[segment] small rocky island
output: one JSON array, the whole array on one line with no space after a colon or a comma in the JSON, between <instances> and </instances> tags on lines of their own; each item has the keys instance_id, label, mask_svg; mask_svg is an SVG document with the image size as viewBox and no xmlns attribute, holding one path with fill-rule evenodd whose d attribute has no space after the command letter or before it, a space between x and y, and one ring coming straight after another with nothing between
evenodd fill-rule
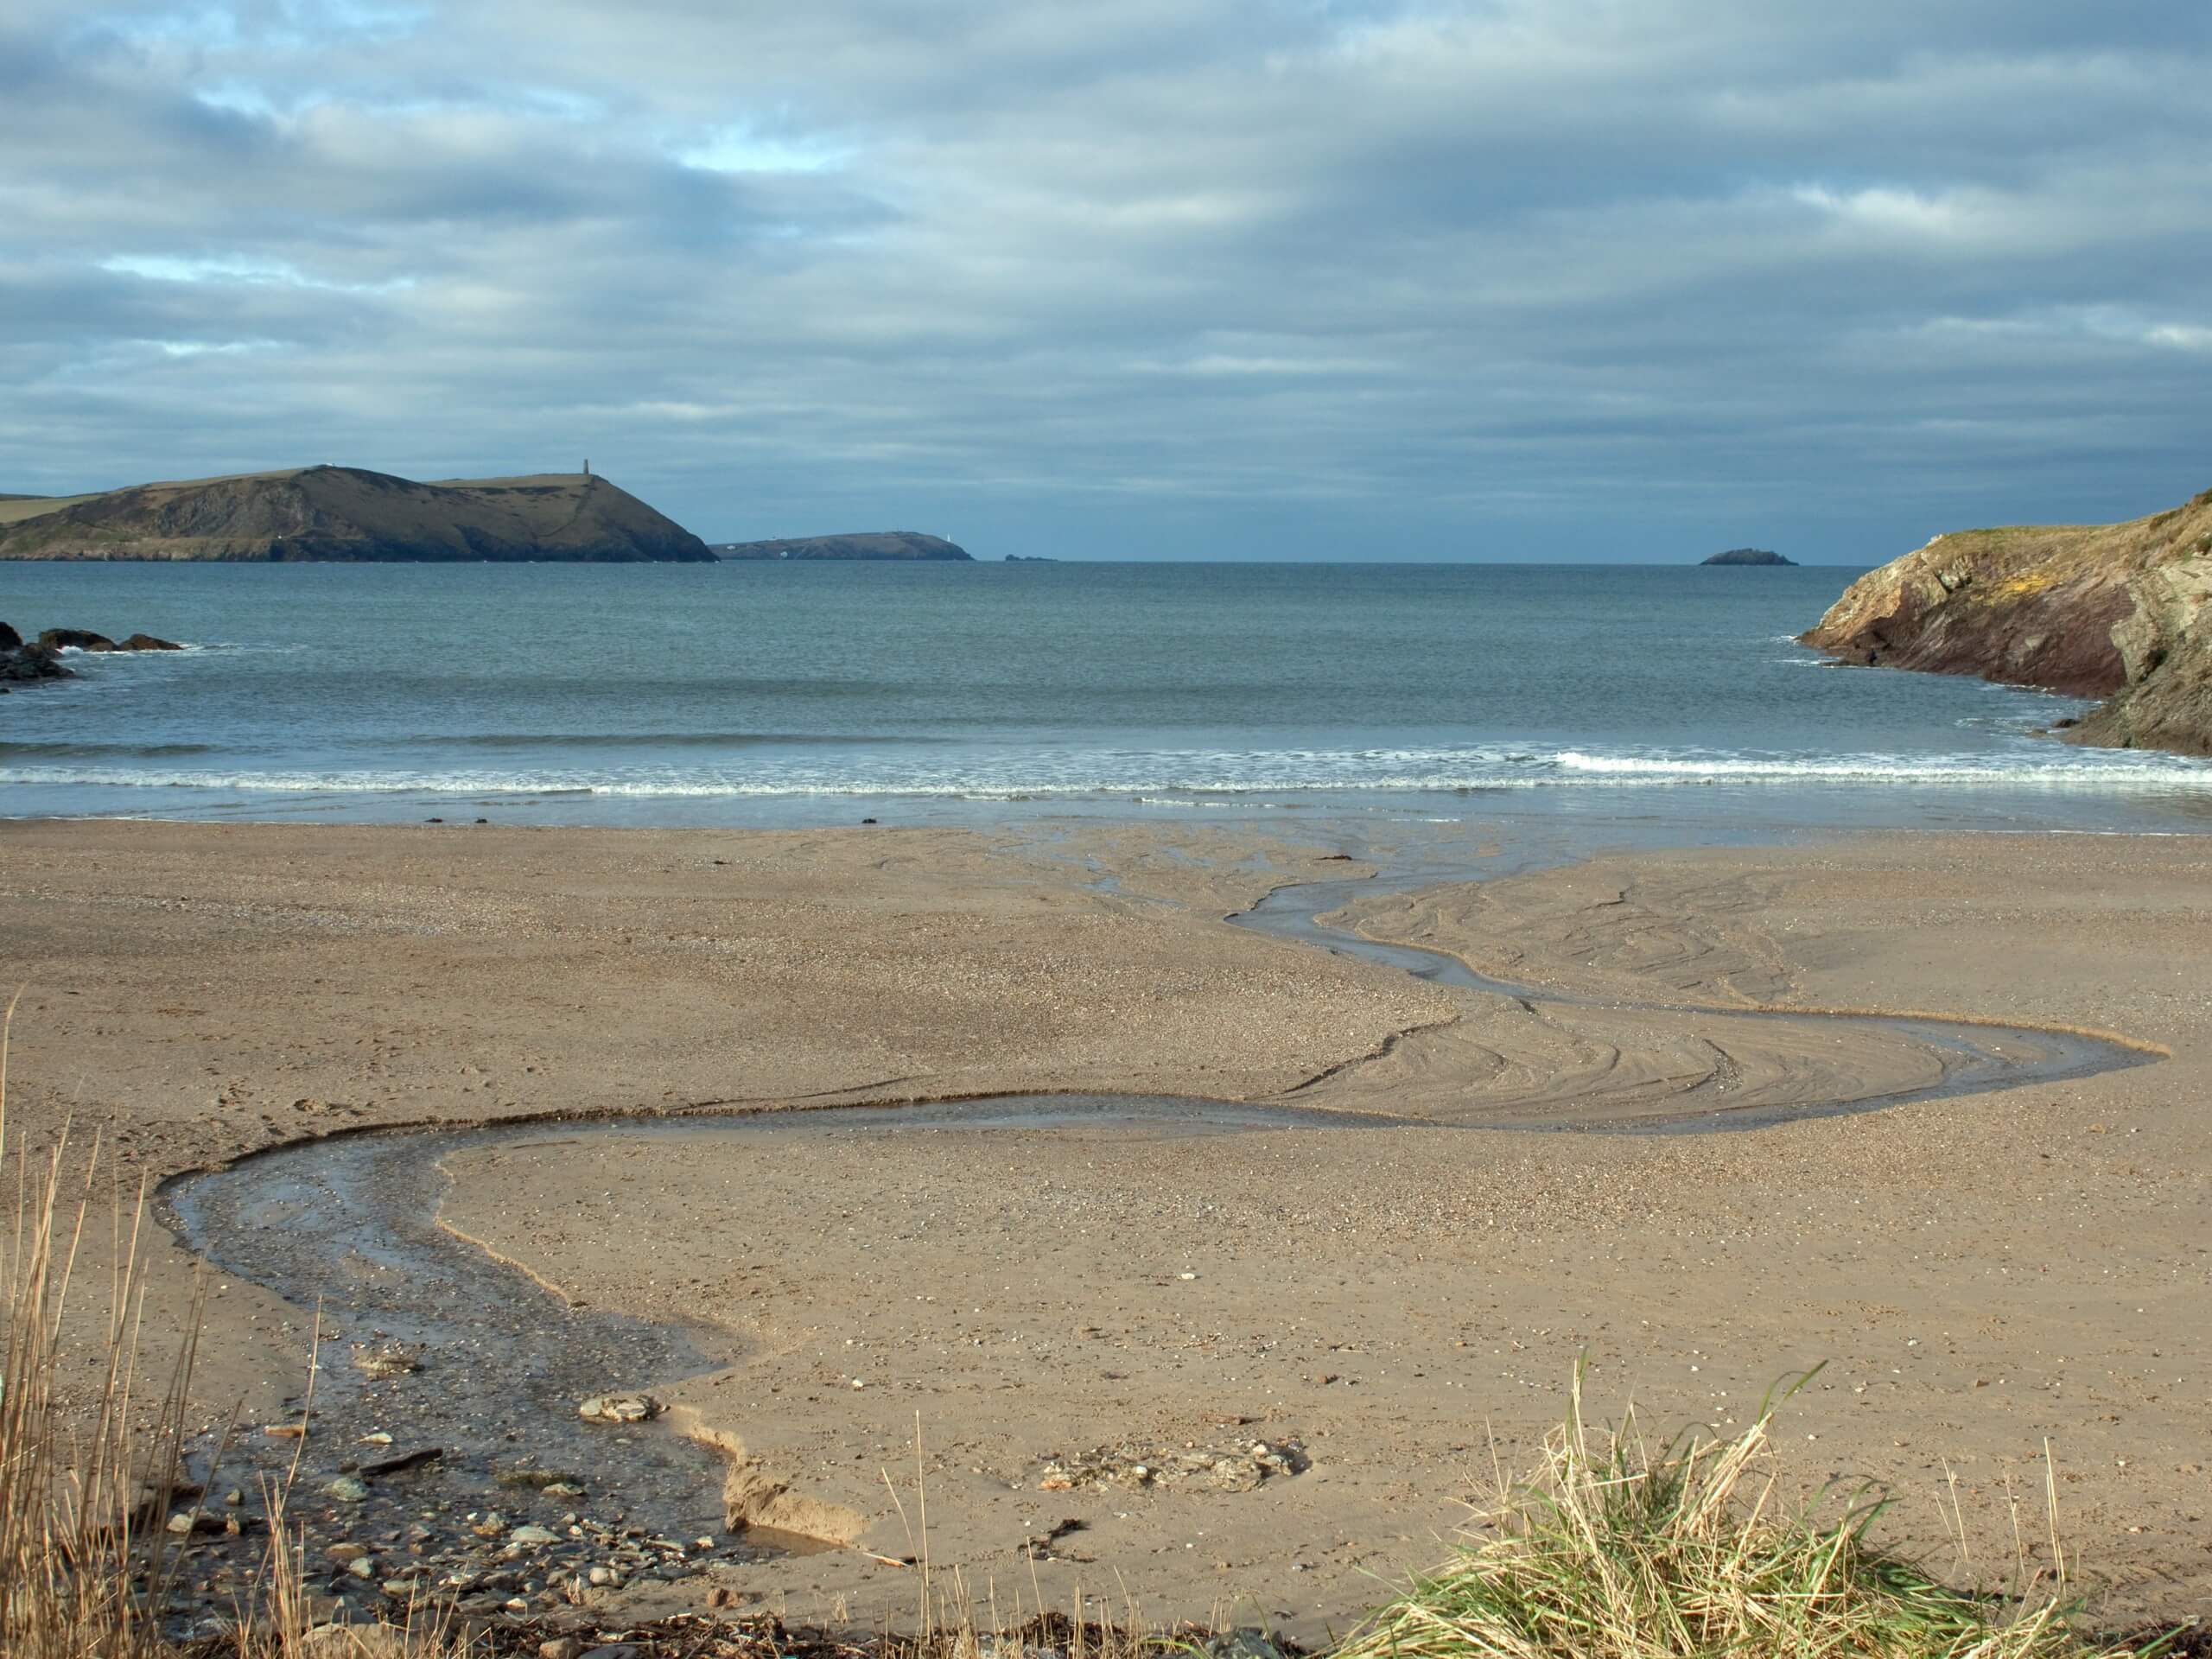
<instances>
[{"instance_id":1,"label":"small rocky island","mask_svg":"<svg viewBox=\"0 0 2212 1659\"><path fill-rule=\"evenodd\" d=\"M723 560L791 560L972 562L972 555L957 544L940 537L911 531L856 532L712 545L713 556Z\"/></svg>"},{"instance_id":2,"label":"small rocky island","mask_svg":"<svg viewBox=\"0 0 2212 1659\"><path fill-rule=\"evenodd\" d=\"M67 628L49 629L28 640L5 622L0 620L0 695L10 690L12 684L34 683L74 677L75 671L63 663L63 652L73 650L92 653L180 651L182 645L142 632L135 633L118 642L94 631Z\"/></svg>"},{"instance_id":3,"label":"small rocky island","mask_svg":"<svg viewBox=\"0 0 2212 1659\"><path fill-rule=\"evenodd\" d=\"M1704 566L1738 567L1781 567L1797 568L1796 562L1771 550L1745 547L1730 550L1713 555L1700 563Z\"/></svg>"},{"instance_id":4,"label":"small rocky island","mask_svg":"<svg viewBox=\"0 0 2212 1659\"><path fill-rule=\"evenodd\" d=\"M359 468L325 465L283 471L137 486L68 498L0 497L0 559L92 561L537 562L710 562L714 556L701 540L629 493L591 473L421 482Z\"/></svg>"},{"instance_id":5,"label":"small rocky island","mask_svg":"<svg viewBox=\"0 0 2212 1659\"><path fill-rule=\"evenodd\" d=\"M1858 579L1801 639L1848 663L1964 674L2106 701L2080 721L2056 721L2071 741L2212 755L2212 630L2201 620L2212 594L2212 490L2177 508L2113 525L2018 526L1946 534Z\"/></svg>"}]
</instances>

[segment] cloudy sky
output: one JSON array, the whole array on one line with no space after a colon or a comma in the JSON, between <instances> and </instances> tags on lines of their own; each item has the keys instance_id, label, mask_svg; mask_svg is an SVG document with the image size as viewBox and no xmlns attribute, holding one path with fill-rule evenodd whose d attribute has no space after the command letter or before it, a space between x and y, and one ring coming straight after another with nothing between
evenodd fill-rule
<instances>
[{"instance_id":1,"label":"cloudy sky","mask_svg":"<svg viewBox=\"0 0 2212 1659\"><path fill-rule=\"evenodd\" d=\"M1971 523L2134 517L2212 483L2212 7L2183 0L1493 0L1489 4L1236 0L7 0L0 8L0 489L48 492L327 460L426 477L575 467L582 458L712 539L899 525L954 535L982 556L1679 559L1748 541L1815 561L1870 563Z\"/></svg>"}]
</instances>

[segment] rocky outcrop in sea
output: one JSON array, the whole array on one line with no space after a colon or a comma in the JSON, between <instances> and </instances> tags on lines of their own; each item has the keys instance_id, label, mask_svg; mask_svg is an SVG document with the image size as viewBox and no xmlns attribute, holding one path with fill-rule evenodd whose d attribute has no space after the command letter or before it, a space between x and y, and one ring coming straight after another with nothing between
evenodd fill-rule
<instances>
[{"instance_id":1,"label":"rocky outcrop in sea","mask_svg":"<svg viewBox=\"0 0 2212 1659\"><path fill-rule=\"evenodd\" d=\"M75 671L61 659L64 651L75 650L98 653L182 650L182 645L144 633L134 633L119 642L92 631L70 628L48 629L29 641L9 624L0 621L0 694L9 691L14 685L47 682L75 677Z\"/></svg>"}]
</instances>

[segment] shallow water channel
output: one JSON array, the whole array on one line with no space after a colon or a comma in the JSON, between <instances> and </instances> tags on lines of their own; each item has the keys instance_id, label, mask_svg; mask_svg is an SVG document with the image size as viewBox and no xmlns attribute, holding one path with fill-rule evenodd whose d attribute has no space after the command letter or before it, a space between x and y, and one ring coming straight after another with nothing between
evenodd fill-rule
<instances>
[{"instance_id":1,"label":"shallow water channel","mask_svg":"<svg viewBox=\"0 0 2212 1659\"><path fill-rule=\"evenodd\" d=\"M467 1151L620 1138L749 1135L849 1135L1064 1127L1165 1137L1322 1128L1378 1133L1450 1126L1304 1108L1170 1097L1034 1096L935 1104L368 1132L289 1145L166 1184L162 1215L182 1243L221 1270L266 1287L303 1312L321 1306L325 1335L297 1506L330 1538L484 1509L558 1528L577 1513L604 1522L620 1518L688 1540L715 1534L717 1554L789 1548L793 1541L725 1536L719 1456L652 1423L612 1428L580 1421L578 1401L607 1391L652 1389L730 1362L738 1351L728 1339L557 1300L525 1275L439 1227L447 1156ZM1942 1081L1909 1092L1762 1111L1690 1090L1662 1116L1605 1128L1648 1133L1700 1133L2082 1076L2147 1061L2147 1054L2096 1039L2005 1027L1865 1016L1782 1016L1747 1012L1710 1017L1738 1020L1829 1018L1886 1027L1942 1056ZM1440 982L1560 1007L1566 998L1484 979L1447 955L1362 939L1317 920L1376 883L1351 880L1281 887L1236 921L1276 936L1364 957ZM348 1505L321 1496L330 1478L355 1464L430 1446L438 1458L370 1482L370 1497ZM350 1362L353 1344L419 1352L421 1370L375 1377ZM551 1497L510 1483L520 1470L575 1477L584 1494ZM256 1442L232 1462L265 1462L289 1459ZM361 1441L378 1430L397 1437L389 1447Z\"/></svg>"}]
</instances>

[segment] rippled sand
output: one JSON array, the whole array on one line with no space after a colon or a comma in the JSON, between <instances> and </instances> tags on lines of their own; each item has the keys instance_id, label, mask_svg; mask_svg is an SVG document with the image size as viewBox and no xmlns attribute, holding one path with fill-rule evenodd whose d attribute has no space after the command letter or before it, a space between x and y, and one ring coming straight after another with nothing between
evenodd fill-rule
<instances>
[{"instance_id":1,"label":"rippled sand","mask_svg":"<svg viewBox=\"0 0 2212 1659\"><path fill-rule=\"evenodd\" d=\"M156 1174L340 1125L1067 1089L1204 1094L1480 1123L1879 1094L1927 1080L1926 1049L1829 1020L1741 1019L1741 1008L1901 1008L2116 1031L2173 1056L2138 1071L1717 1136L1272 1130L1187 1142L1103 1129L752 1138L717 1157L709 1141L508 1147L458 1158L447 1221L571 1296L716 1327L741 1357L674 1392L691 1422L739 1452L752 1500L887 1554L910 1549L882 1471L910 1484L920 1414L934 1556L1001 1594L1136 1596L1152 1615L1258 1618L1312 1632L1373 1602L1385 1577L1428 1562L1494 1466L1522 1464L1586 1346L1599 1400L1726 1426L1788 1369L1830 1362L1785 1423L1791 1478L1873 1476L1896 1487L1901 1529L1942 1548L1936 1491L1950 1468L1980 1562L2011 1549L2005 1483L2037 1499L2044 1437L2058 1449L2062 1515L2118 1611L2186 1614L2211 1596L2204 1362L2212 1243L2204 1122L2212 860L2199 842L2077 837L1870 837L1804 851L1649 855L1351 906L1343 919L1575 1001L1455 991L1222 925L1274 883L1344 874L1323 833L1268 847L1230 832L1072 830L1064 836L854 830L804 835L19 823L0 827L0 944L10 978L25 980L10 1102L18 1128L111 1115L132 1166ZM1313 1466L1254 1491L1039 1491L1043 1460L1112 1444L1158 1452L1245 1434L1304 1441ZM303 1316L232 1281L201 1393L272 1414L304 1375ZM912 1605L912 1575L844 1552L760 1567L758 1592L796 1614L895 1618ZM1033 1581L1020 1539L1069 1517L1088 1522Z\"/></svg>"}]
</instances>

